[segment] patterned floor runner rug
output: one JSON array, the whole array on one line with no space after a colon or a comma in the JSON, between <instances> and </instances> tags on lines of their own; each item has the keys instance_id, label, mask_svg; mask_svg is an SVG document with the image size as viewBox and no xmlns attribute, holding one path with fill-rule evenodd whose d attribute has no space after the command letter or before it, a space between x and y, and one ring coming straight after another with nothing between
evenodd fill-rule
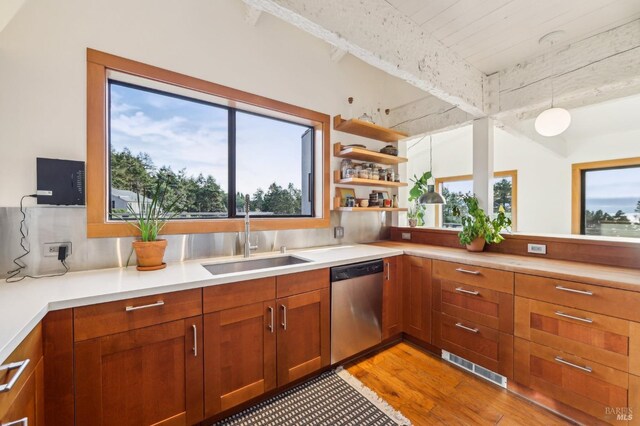
<instances>
[{"instance_id":1,"label":"patterned floor runner rug","mask_svg":"<svg viewBox=\"0 0 640 426\"><path fill-rule=\"evenodd\" d=\"M217 423L213 426L253 426L282 425L287 426L310 425L332 425L385 426L412 425L406 418L345 370L339 368L324 373L316 378L289 390Z\"/></svg>"}]
</instances>

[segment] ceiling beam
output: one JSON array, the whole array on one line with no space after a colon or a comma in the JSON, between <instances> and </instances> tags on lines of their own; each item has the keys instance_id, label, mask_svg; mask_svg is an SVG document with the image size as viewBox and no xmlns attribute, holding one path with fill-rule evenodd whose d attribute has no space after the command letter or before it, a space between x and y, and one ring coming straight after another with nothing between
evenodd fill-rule
<instances>
[{"instance_id":1,"label":"ceiling beam","mask_svg":"<svg viewBox=\"0 0 640 426\"><path fill-rule=\"evenodd\" d=\"M627 24L587 38L549 53L518 64L488 77L485 86L485 111L495 117L516 117L520 119L526 119L534 117L550 106L552 85L554 94L554 105L566 108L575 108L640 93L640 19Z\"/></svg>"},{"instance_id":2,"label":"ceiling beam","mask_svg":"<svg viewBox=\"0 0 640 426\"><path fill-rule=\"evenodd\" d=\"M416 135L425 134L448 130L468 124L473 120L474 116L442 100L430 95L425 96L425 97L404 105L390 109L387 121L389 126L394 129L412 135Z\"/></svg>"},{"instance_id":3,"label":"ceiling beam","mask_svg":"<svg viewBox=\"0 0 640 426\"><path fill-rule=\"evenodd\" d=\"M327 0L319 1L297 0L242 0L248 5L271 14L357 57L367 63L407 82L419 88L473 116L484 116L482 87L484 74L465 61L384 0Z\"/></svg>"}]
</instances>

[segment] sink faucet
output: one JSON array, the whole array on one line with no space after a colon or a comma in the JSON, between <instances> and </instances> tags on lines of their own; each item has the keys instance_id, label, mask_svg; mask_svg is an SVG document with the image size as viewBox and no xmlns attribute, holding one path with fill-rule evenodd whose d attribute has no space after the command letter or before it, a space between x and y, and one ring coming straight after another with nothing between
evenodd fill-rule
<instances>
[{"instance_id":1,"label":"sink faucet","mask_svg":"<svg viewBox=\"0 0 640 426\"><path fill-rule=\"evenodd\" d=\"M250 257L251 250L255 250L259 247L257 245L253 246L251 245L250 240L250 195L247 194L245 197L245 229L244 252L244 257L246 258Z\"/></svg>"}]
</instances>

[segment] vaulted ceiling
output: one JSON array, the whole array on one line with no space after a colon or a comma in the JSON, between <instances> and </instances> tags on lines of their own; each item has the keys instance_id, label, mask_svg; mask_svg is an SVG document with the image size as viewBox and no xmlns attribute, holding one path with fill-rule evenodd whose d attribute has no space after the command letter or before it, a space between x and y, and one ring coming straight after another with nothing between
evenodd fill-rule
<instances>
[{"instance_id":1,"label":"vaulted ceiling","mask_svg":"<svg viewBox=\"0 0 640 426\"><path fill-rule=\"evenodd\" d=\"M554 30L564 30L566 34L562 42L567 44L616 27L640 18L640 0L418 0L384 0L421 27L427 35L434 37L469 63L486 74L490 74L545 52L545 47L537 42L542 36Z\"/></svg>"}]
</instances>

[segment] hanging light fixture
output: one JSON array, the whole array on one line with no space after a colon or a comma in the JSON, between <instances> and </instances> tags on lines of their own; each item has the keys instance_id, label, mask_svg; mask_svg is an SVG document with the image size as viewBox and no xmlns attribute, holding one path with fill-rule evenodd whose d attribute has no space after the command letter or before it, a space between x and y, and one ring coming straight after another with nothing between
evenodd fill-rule
<instances>
[{"instance_id":1,"label":"hanging light fixture","mask_svg":"<svg viewBox=\"0 0 640 426\"><path fill-rule=\"evenodd\" d=\"M421 195L418 200L419 203L424 205L431 204L446 204L446 202L442 195L435 191L435 186L432 184L427 184L427 192ZM429 147L430 157L430 173L433 170L432 165L432 157L433 159L432 150L432 136L430 135Z\"/></svg>"},{"instance_id":2,"label":"hanging light fixture","mask_svg":"<svg viewBox=\"0 0 640 426\"><path fill-rule=\"evenodd\" d=\"M535 129L540 135L549 137L556 136L564 132L570 126L571 120L571 116L568 110L554 106L554 57L551 55L551 108L544 111L539 114L535 121ZM542 37L539 41L540 44L550 44L550 53L552 53L554 43L560 36L564 35L564 31L554 31Z\"/></svg>"}]
</instances>

